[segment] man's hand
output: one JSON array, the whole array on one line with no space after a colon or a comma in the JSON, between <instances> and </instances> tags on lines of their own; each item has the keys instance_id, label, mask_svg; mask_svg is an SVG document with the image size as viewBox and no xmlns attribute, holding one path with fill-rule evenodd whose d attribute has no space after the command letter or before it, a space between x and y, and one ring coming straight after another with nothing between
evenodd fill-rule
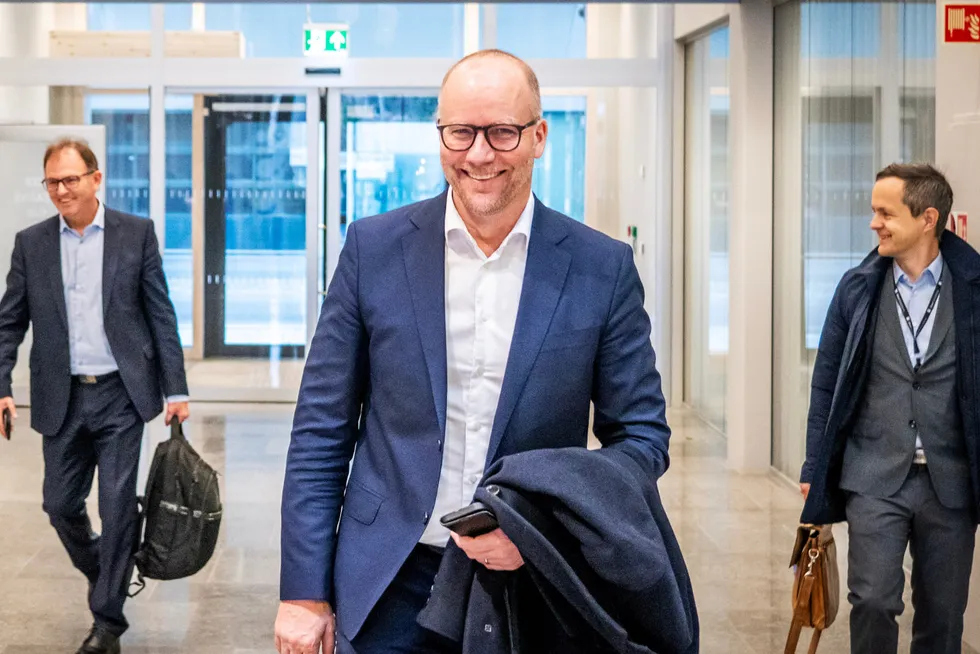
<instances>
[{"instance_id":1,"label":"man's hand","mask_svg":"<svg viewBox=\"0 0 980 654\"><path fill-rule=\"evenodd\" d=\"M334 654L334 640L335 618L329 603L307 600L281 601L275 624L275 645L279 654L322 654Z\"/></svg>"},{"instance_id":2,"label":"man's hand","mask_svg":"<svg viewBox=\"0 0 980 654\"><path fill-rule=\"evenodd\" d=\"M13 398L11 397L7 397L3 398L0 398L0 436L9 440L10 436L6 431L2 417L3 411L9 411L12 419L16 419L17 414Z\"/></svg>"},{"instance_id":3,"label":"man's hand","mask_svg":"<svg viewBox=\"0 0 980 654\"><path fill-rule=\"evenodd\" d=\"M169 425L173 417L176 417L181 424L188 418L190 413L189 406L189 402L175 402L167 404L167 408L165 416L165 424Z\"/></svg>"},{"instance_id":4,"label":"man's hand","mask_svg":"<svg viewBox=\"0 0 980 654\"><path fill-rule=\"evenodd\" d=\"M800 490L802 495L805 501L807 499L811 484L807 483L800 483Z\"/></svg>"},{"instance_id":5,"label":"man's hand","mask_svg":"<svg viewBox=\"0 0 980 654\"><path fill-rule=\"evenodd\" d=\"M461 536L453 532L449 532L455 543L466 553L469 558L482 564L490 570L505 571L517 570L524 565L523 559L513 542L499 528L486 534L474 537Z\"/></svg>"}]
</instances>

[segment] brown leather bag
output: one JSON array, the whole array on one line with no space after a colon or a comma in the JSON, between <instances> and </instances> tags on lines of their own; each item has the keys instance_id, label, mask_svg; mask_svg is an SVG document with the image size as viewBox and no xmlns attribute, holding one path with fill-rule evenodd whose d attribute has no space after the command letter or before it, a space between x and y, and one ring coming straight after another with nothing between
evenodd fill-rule
<instances>
[{"instance_id":1,"label":"brown leather bag","mask_svg":"<svg viewBox=\"0 0 980 654\"><path fill-rule=\"evenodd\" d=\"M800 525L790 561L790 568L796 567L792 595L793 619L786 642L785 654L795 654L803 626L814 628L808 654L815 654L823 630L831 626L837 615L840 601L840 584L836 548L831 525Z\"/></svg>"}]
</instances>

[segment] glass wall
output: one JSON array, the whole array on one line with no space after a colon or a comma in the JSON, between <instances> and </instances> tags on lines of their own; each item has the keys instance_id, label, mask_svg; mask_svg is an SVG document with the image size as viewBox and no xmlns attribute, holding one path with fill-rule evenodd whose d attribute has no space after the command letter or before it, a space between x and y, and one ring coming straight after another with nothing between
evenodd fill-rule
<instances>
[{"instance_id":1,"label":"glass wall","mask_svg":"<svg viewBox=\"0 0 980 654\"><path fill-rule=\"evenodd\" d=\"M685 400L706 421L724 432L726 423L726 405L729 291L728 280L730 170L728 69L729 29L724 27L689 44L686 51L685 116Z\"/></svg>"},{"instance_id":2,"label":"glass wall","mask_svg":"<svg viewBox=\"0 0 980 654\"><path fill-rule=\"evenodd\" d=\"M870 227L870 194L876 171L894 161L931 161L934 156L935 112L935 5L931 3L869 3L824 1L786 3L775 8L775 49L774 310L774 415L773 464L795 480L805 455L805 429L812 369L826 312L837 284L844 272L860 262L876 245Z\"/></svg>"},{"instance_id":3,"label":"glass wall","mask_svg":"<svg viewBox=\"0 0 980 654\"><path fill-rule=\"evenodd\" d=\"M165 166L166 184L164 253L163 258L172 300L178 317L178 328L182 344L186 347L194 346L193 297L193 280L192 221L194 195L192 179L193 160L192 129L194 96L167 95L165 102L165 142L166 161Z\"/></svg>"},{"instance_id":4,"label":"glass wall","mask_svg":"<svg viewBox=\"0 0 980 654\"><path fill-rule=\"evenodd\" d=\"M586 58L586 5L579 3L528 3L498 4L493 6L496 16L496 46L523 58Z\"/></svg>"}]
</instances>

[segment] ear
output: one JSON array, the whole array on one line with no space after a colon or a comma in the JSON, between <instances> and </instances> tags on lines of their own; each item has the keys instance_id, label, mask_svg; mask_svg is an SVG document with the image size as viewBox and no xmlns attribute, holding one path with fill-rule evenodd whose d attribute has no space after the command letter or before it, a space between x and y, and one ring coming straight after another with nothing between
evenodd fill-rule
<instances>
[{"instance_id":1,"label":"ear","mask_svg":"<svg viewBox=\"0 0 980 654\"><path fill-rule=\"evenodd\" d=\"M96 188L100 187L103 180L103 175L101 170L98 170L93 173L92 178Z\"/></svg>"},{"instance_id":2,"label":"ear","mask_svg":"<svg viewBox=\"0 0 980 654\"><path fill-rule=\"evenodd\" d=\"M938 210L932 207L930 207L922 214L925 221L924 230L925 231L935 234L936 227L939 221L939 217Z\"/></svg>"},{"instance_id":3,"label":"ear","mask_svg":"<svg viewBox=\"0 0 980 654\"><path fill-rule=\"evenodd\" d=\"M548 126L547 121L542 118L538 124L534 128L534 154L535 158L539 158L543 155L546 143L548 131Z\"/></svg>"}]
</instances>

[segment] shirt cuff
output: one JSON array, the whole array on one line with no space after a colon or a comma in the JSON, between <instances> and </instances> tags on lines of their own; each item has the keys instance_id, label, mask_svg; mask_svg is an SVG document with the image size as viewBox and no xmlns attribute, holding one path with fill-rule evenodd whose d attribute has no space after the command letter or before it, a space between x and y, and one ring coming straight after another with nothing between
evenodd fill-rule
<instances>
[{"instance_id":1,"label":"shirt cuff","mask_svg":"<svg viewBox=\"0 0 980 654\"><path fill-rule=\"evenodd\" d=\"M169 404L174 403L184 402L188 402L191 398L187 395L177 395L173 396L168 396L165 401Z\"/></svg>"}]
</instances>

